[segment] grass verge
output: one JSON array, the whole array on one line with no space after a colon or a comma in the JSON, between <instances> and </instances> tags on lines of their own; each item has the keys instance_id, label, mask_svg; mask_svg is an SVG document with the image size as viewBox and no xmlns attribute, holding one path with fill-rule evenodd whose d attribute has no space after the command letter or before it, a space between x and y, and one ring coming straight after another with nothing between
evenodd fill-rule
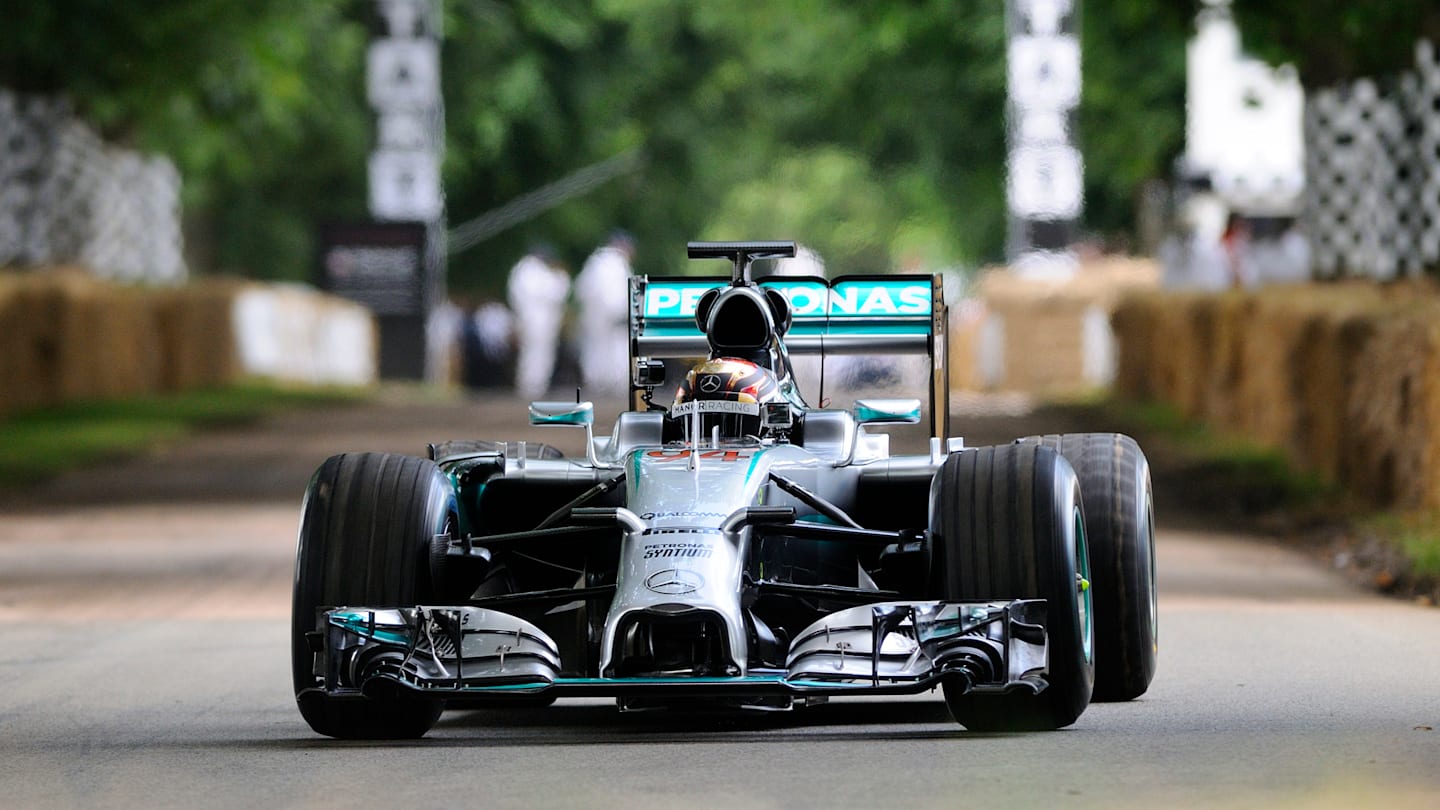
<instances>
[{"instance_id":1,"label":"grass verge","mask_svg":"<svg viewBox=\"0 0 1440 810\"><path fill-rule=\"evenodd\" d=\"M1252 527L1309 542L1355 581L1385 593L1431 604L1440 603L1440 511L1370 511L1315 474L1296 469L1283 453L1183 418L1174 408L1159 404L1138 404L1109 401L1102 406L1113 418L1148 434L1142 441L1148 455L1153 448L1174 453L1182 460L1168 464L1176 478L1168 485L1183 488L1188 505L1214 517L1240 517ZM1163 491L1157 481L1157 497Z\"/></svg>"},{"instance_id":2,"label":"grass verge","mask_svg":"<svg viewBox=\"0 0 1440 810\"><path fill-rule=\"evenodd\" d=\"M1148 450L1159 443L1158 450L1178 456L1177 466L1187 488L1210 503L1196 504L1205 507L1224 506L1224 500L1235 510L1248 514L1283 511L1298 515L1329 511L1343 500L1337 487L1315 474L1295 467L1282 451L1260 445L1242 436L1215 430L1203 423L1187 419L1169 405L1150 403L1139 404L1110 401L1103 406L1118 421L1135 426L1144 436L1142 444Z\"/></svg>"},{"instance_id":3,"label":"grass verge","mask_svg":"<svg viewBox=\"0 0 1440 810\"><path fill-rule=\"evenodd\" d=\"M287 409L334 405L359 401L370 395L366 389L293 387L255 382L230 387L124 400L81 402L20 414L0 422L0 486L12 488L40 481L85 465L132 455L177 439L197 429L241 425Z\"/></svg>"},{"instance_id":4,"label":"grass verge","mask_svg":"<svg viewBox=\"0 0 1440 810\"><path fill-rule=\"evenodd\" d=\"M1377 539L1401 554L1408 565L1408 575L1419 578L1426 578L1440 582L1440 512L1429 511L1404 513L1388 512L1367 516L1359 521L1360 531Z\"/></svg>"}]
</instances>

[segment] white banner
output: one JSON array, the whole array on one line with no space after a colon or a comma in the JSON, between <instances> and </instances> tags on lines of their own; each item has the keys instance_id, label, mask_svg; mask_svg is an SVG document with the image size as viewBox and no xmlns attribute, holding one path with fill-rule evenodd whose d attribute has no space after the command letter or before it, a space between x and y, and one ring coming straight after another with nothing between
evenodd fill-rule
<instances>
[{"instance_id":1,"label":"white banner","mask_svg":"<svg viewBox=\"0 0 1440 810\"><path fill-rule=\"evenodd\" d=\"M369 163L370 207L372 213L377 219L396 221L428 221L439 218L444 213L438 162L434 153L420 150L387 150L372 152Z\"/></svg>"}]
</instances>

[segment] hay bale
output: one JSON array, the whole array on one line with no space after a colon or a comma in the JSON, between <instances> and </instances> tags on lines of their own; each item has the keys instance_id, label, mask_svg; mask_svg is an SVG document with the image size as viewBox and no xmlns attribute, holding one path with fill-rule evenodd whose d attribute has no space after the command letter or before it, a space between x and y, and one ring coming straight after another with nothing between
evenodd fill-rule
<instances>
[{"instance_id":1,"label":"hay bale","mask_svg":"<svg viewBox=\"0 0 1440 810\"><path fill-rule=\"evenodd\" d=\"M159 373L157 336L144 291L77 275L60 275L53 279L60 292L58 319L60 332L57 357L58 397L61 401L124 398L153 392L157 388Z\"/></svg>"},{"instance_id":2,"label":"hay bale","mask_svg":"<svg viewBox=\"0 0 1440 810\"><path fill-rule=\"evenodd\" d=\"M1298 464L1319 474L1328 482L1340 481L1345 427L1344 414L1360 353L1359 349L1369 338L1370 319L1352 314L1316 313L1305 322L1291 361L1291 387L1295 397L1296 409L1291 442L1292 456Z\"/></svg>"},{"instance_id":3,"label":"hay bale","mask_svg":"<svg viewBox=\"0 0 1440 810\"><path fill-rule=\"evenodd\" d=\"M181 288L153 289L130 287L96 279L77 268L0 274L0 416L75 400L134 397L162 390L171 391L228 385L244 377L235 334L234 303L246 283L229 280L206 280ZM313 306L318 333L353 338L355 330L342 328L357 318L337 302L322 301ZM357 349L374 355L373 344Z\"/></svg>"},{"instance_id":4,"label":"hay bale","mask_svg":"<svg viewBox=\"0 0 1440 810\"><path fill-rule=\"evenodd\" d=\"M1345 462L1342 481L1348 489L1374 504L1410 506L1419 502L1414 489L1421 472L1419 456L1425 441L1417 434L1421 423L1416 402L1423 394L1425 368L1431 363L1428 328L1411 318L1393 317L1372 323L1373 334L1360 349L1346 411Z\"/></svg>"},{"instance_id":5,"label":"hay bale","mask_svg":"<svg viewBox=\"0 0 1440 810\"><path fill-rule=\"evenodd\" d=\"M1302 351L1315 310L1312 302L1296 301L1281 295L1251 295L1247 307L1240 311L1245 321L1244 334L1240 341L1235 377L1236 381L1232 420L1227 426L1240 431L1262 445L1291 452L1296 429L1298 408L1293 363Z\"/></svg>"},{"instance_id":6,"label":"hay bale","mask_svg":"<svg viewBox=\"0 0 1440 810\"><path fill-rule=\"evenodd\" d=\"M1338 483L1365 501L1381 506L1440 508L1440 287L1428 280L1383 286L1368 284L1303 285L1207 296L1152 294L1131 295L1118 302L1112 320L1121 347L1116 389L1121 396L1166 401L1185 413L1283 451L1295 464Z\"/></svg>"},{"instance_id":7,"label":"hay bale","mask_svg":"<svg viewBox=\"0 0 1440 810\"><path fill-rule=\"evenodd\" d=\"M988 314L982 301L972 298L967 298L950 305L947 329L950 385L952 391L977 391L985 388L980 357L982 329Z\"/></svg>"},{"instance_id":8,"label":"hay bale","mask_svg":"<svg viewBox=\"0 0 1440 810\"><path fill-rule=\"evenodd\" d=\"M1155 400L1159 395L1159 389L1155 382L1157 362L1154 339L1157 333L1161 307L1159 294L1135 292L1122 297L1111 312L1111 326L1117 341L1117 365L1114 389L1120 397L1138 401Z\"/></svg>"},{"instance_id":9,"label":"hay bale","mask_svg":"<svg viewBox=\"0 0 1440 810\"><path fill-rule=\"evenodd\" d=\"M1290 288L1271 291L1272 296L1289 296L1305 301L1309 315L1290 360L1291 384L1296 407L1293 435L1289 443L1290 457L1301 467L1317 473L1327 481L1338 483L1344 478L1349 430L1346 415L1363 350L1373 338L1375 324L1385 319L1384 304L1374 285L1328 285L1323 288Z\"/></svg>"},{"instance_id":10,"label":"hay bale","mask_svg":"<svg viewBox=\"0 0 1440 810\"><path fill-rule=\"evenodd\" d=\"M146 292L97 280L74 268L61 268L6 277L0 291L0 373L5 381L0 400L0 415L74 400L131 396L153 391L159 372L155 334Z\"/></svg>"},{"instance_id":11,"label":"hay bale","mask_svg":"<svg viewBox=\"0 0 1440 810\"><path fill-rule=\"evenodd\" d=\"M1081 345L1083 319L1085 308L1084 302L1060 297L1028 299L1001 299L991 302L992 311L1002 317L1005 326L1004 343L1005 388L1041 394L1071 391L1084 387Z\"/></svg>"},{"instance_id":12,"label":"hay bale","mask_svg":"<svg viewBox=\"0 0 1440 810\"><path fill-rule=\"evenodd\" d=\"M1254 316L1253 301L1247 296L1237 293L1227 293L1201 299L1196 304L1206 321L1204 338L1208 343L1207 363L1198 397L1197 417L1217 426L1234 426L1238 423L1237 393L1243 374L1244 353L1243 346Z\"/></svg>"},{"instance_id":13,"label":"hay bale","mask_svg":"<svg viewBox=\"0 0 1440 810\"><path fill-rule=\"evenodd\" d=\"M977 377L985 378L984 363L978 359L987 329L1003 331L1004 388L1043 394L1071 393L1094 385L1087 377L1087 347L1086 324L1093 309L1109 316L1124 296L1134 291L1154 288L1159 273L1154 262L1146 259L1102 257L1086 262L1073 278L1063 281L1029 279L1006 271L991 271L982 276L976 286L976 296L987 314L986 320L975 328L968 344L975 347L976 360L967 365L978 370ZM1108 364L1112 353L1107 346L1095 345L1095 336L1091 334L1089 347L1093 364Z\"/></svg>"},{"instance_id":14,"label":"hay bale","mask_svg":"<svg viewBox=\"0 0 1440 810\"><path fill-rule=\"evenodd\" d=\"M5 364L6 406L9 413L54 405L59 401L59 374L61 291L47 274L27 273L16 278L12 283L4 316L5 348L3 355Z\"/></svg>"},{"instance_id":15,"label":"hay bale","mask_svg":"<svg viewBox=\"0 0 1440 810\"><path fill-rule=\"evenodd\" d=\"M16 411L19 393L17 389L23 382L20 378L20 360L23 346L19 338L20 321L19 292L21 284L18 276L11 273L0 274L0 382L0 419Z\"/></svg>"},{"instance_id":16,"label":"hay bale","mask_svg":"<svg viewBox=\"0 0 1440 810\"><path fill-rule=\"evenodd\" d=\"M1430 349L1417 391L1418 401L1414 403L1420 436L1418 475L1415 483L1417 490L1412 493L1417 506L1430 510L1440 509L1440 303L1423 322L1427 344Z\"/></svg>"},{"instance_id":17,"label":"hay bale","mask_svg":"<svg viewBox=\"0 0 1440 810\"><path fill-rule=\"evenodd\" d=\"M234 300L244 287L243 282L221 279L200 281L189 286L156 292L155 313L163 359L161 385L164 390L173 391L222 386L239 380L242 375L235 339L233 317Z\"/></svg>"},{"instance_id":18,"label":"hay bale","mask_svg":"<svg viewBox=\"0 0 1440 810\"><path fill-rule=\"evenodd\" d=\"M1193 418L1197 416L1195 389L1199 386L1195 359L1198 351L1191 313L1198 300L1196 296L1188 294L1166 294L1159 297L1148 348L1152 361L1153 384L1156 399L1173 405L1186 417Z\"/></svg>"}]
</instances>

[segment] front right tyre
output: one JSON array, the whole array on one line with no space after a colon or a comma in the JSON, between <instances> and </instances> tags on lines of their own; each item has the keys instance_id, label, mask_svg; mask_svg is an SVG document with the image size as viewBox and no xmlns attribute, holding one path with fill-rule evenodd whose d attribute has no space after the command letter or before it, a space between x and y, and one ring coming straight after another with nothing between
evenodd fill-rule
<instances>
[{"instance_id":1,"label":"front right tyre","mask_svg":"<svg viewBox=\"0 0 1440 810\"><path fill-rule=\"evenodd\" d=\"M1130 701L1146 692L1156 672L1158 649L1158 614L1154 538L1154 516L1150 469L1144 453L1131 437L1113 432L1035 436L1023 440L1056 449L1070 462L1080 480L1093 575L1096 634L1096 676L1093 701Z\"/></svg>"},{"instance_id":2,"label":"front right tyre","mask_svg":"<svg viewBox=\"0 0 1440 810\"><path fill-rule=\"evenodd\" d=\"M969 730L987 732L1053 730L1073 724L1090 702L1094 681L1094 629L1083 513L1078 478L1068 462L1056 450L1032 443L970 449L949 455L932 480L929 564L931 597L947 601L1008 601L1018 599L1045 599L1047 604L1046 637L1049 651L1044 690L1035 694L1024 688L1004 694L976 694L953 682L944 684L945 701L954 718Z\"/></svg>"},{"instance_id":3,"label":"front right tyre","mask_svg":"<svg viewBox=\"0 0 1440 810\"><path fill-rule=\"evenodd\" d=\"M350 739L420 738L432 727L445 707L441 699L402 696L336 698L325 692L323 678L315 673L316 654L309 643L323 609L342 606L411 607L431 599L430 557L435 538L452 532L456 519L455 494L443 472L430 460L395 454L340 454L325 461L311 479L302 508L292 607L292 674L299 711L314 731L332 737Z\"/></svg>"}]
</instances>

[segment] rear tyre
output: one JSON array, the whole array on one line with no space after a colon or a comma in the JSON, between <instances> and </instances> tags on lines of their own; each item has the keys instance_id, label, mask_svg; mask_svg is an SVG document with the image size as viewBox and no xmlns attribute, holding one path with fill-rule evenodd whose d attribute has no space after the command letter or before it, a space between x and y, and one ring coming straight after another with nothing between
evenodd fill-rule
<instances>
[{"instance_id":1,"label":"rear tyre","mask_svg":"<svg viewBox=\"0 0 1440 810\"><path fill-rule=\"evenodd\" d=\"M950 601L1046 600L1049 661L1045 689L1036 695L1023 690L1001 695L964 693L959 685L945 684L945 700L954 718L972 732L1054 730L1072 724L1089 704L1094 678L1093 638L1083 514L1078 481L1070 465L1054 450L1034 444L1015 445L979 448L950 455L932 481L930 560L931 593L937 598Z\"/></svg>"},{"instance_id":2,"label":"rear tyre","mask_svg":"<svg viewBox=\"0 0 1440 810\"><path fill-rule=\"evenodd\" d=\"M432 461L401 455L368 453L336 455L327 460L311 479L302 509L292 610L292 674L299 711L314 731L332 737L352 739L420 738L434 725L445 705L440 699L403 697L334 699L323 691L323 680L313 673L315 657L305 635L316 629L319 609L338 606L410 607L431 599L430 553L434 536L451 532L455 523L455 497L449 482Z\"/></svg>"},{"instance_id":3,"label":"rear tyre","mask_svg":"<svg viewBox=\"0 0 1440 810\"><path fill-rule=\"evenodd\" d=\"M1155 567L1153 501L1148 463L1137 443L1127 435L1108 433L1034 436L1026 440L1056 449L1070 462L1080 480L1093 575L1096 645L1095 701L1128 701L1146 692L1156 670L1158 647L1158 618Z\"/></svg>"}]
</instances>

